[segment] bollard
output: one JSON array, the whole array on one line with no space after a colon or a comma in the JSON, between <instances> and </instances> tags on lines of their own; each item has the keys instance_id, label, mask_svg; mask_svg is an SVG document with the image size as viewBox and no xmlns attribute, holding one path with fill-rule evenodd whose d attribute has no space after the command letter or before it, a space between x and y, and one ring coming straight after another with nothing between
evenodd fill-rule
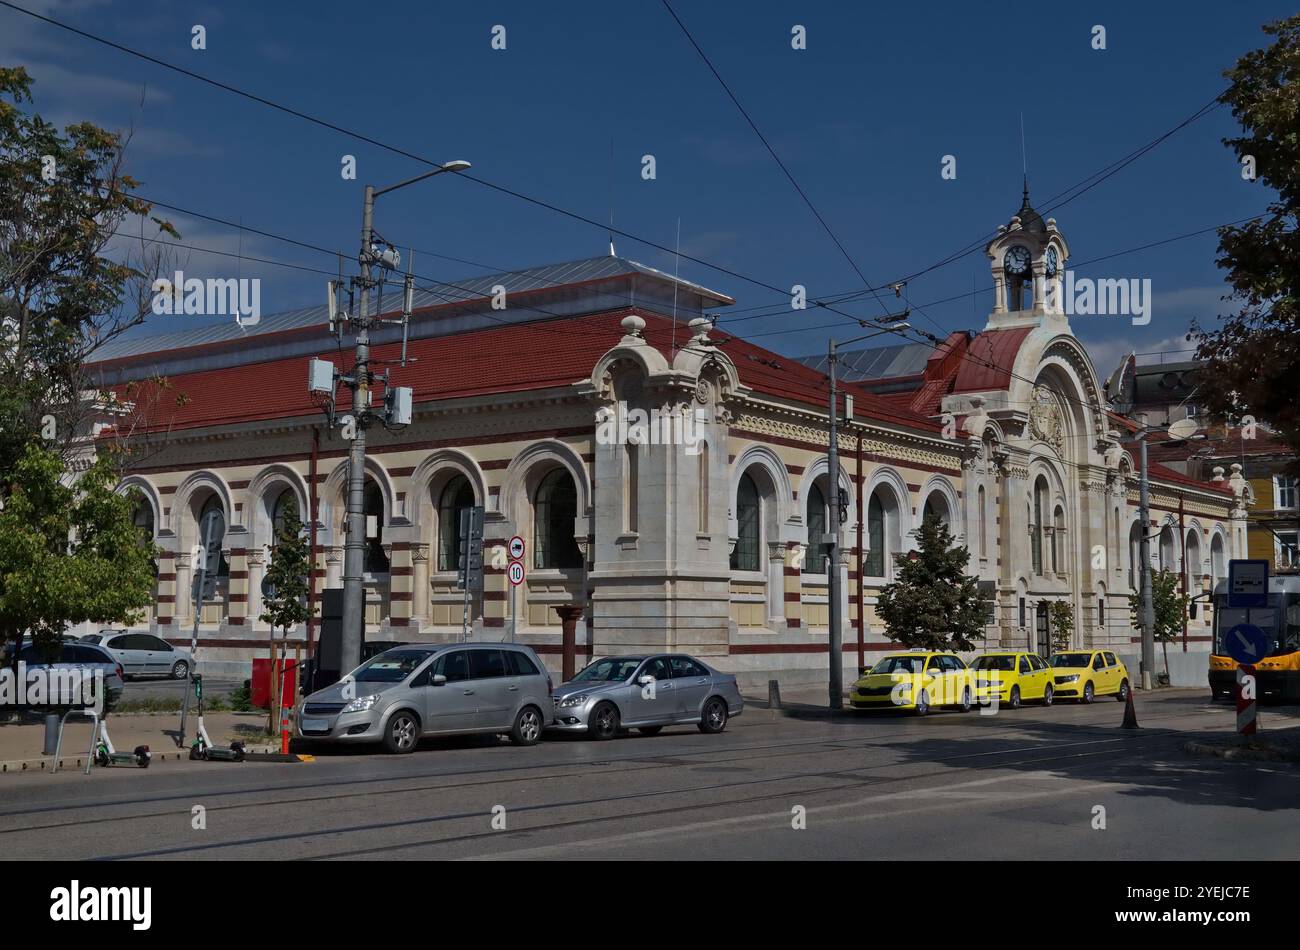
<instances>
[{"instance_id":1,"label":"bollard","mask_svg":"<svg viewBox=\"0 0 1300 950\"><path fill-rule=\"evenodd\" d=\"M58 744L59 724L60 720L58 715L54 713L46 714L44 722L45 728L42 756L53 756L56 752Z\"/></svg>"},{"instance_id":2,"label":"bollard","mask_svg":"<svg viewBox=\"0 0 1300 950\"><path fill-rule=\"evenodd\" d=\"M768 683L768 705L770 709L779 709L782 707L779 687L779 681L775 679L771 679Z\"/></svg>"}]
</instances>

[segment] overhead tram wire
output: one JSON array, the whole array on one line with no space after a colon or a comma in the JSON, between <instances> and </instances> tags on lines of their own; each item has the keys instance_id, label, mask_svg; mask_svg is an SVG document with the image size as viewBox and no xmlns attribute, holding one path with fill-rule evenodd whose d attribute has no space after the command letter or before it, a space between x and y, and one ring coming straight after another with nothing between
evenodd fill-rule
<instances>
[{"instance_id":1,"label":"overhead tram wire","mask_svg":"<svg viewBox=\"0 0 1300 950\"><path fill-rule=\"evenodd\" d=\"M440 163L321 118L182 67L22 7L7 0L0 0L0 5L92 41L289 115L431 167L442 167ZM480 185L591 226L607 233L611 232L667 254L674 252L667 246L534 197L462 171L457 177L467 179ZM1199 118L1217 103L1217 96L1209 104L1151 142L1090 176L1060 194L1064 195L1086 184L1071 200L1090 189L1165 140L1176 131ZM682 254L684 258L718 273L724 274L785 297L790 296L787 290L731 269L688 254ZM965 256L987 240L983 238L968 250L940 261L901 279L857 292L858 296L887 289L898 283L905 282ZM847 317L862 325L865 321L835 309L820 299L811 301L816 306Z\"/></svg>"}]
</instances>

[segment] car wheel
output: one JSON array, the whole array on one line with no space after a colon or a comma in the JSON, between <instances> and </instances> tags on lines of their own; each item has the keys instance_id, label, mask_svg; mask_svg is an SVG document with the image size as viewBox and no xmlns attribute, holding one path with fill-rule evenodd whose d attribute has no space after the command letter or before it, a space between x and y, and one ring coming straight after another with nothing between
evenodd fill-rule
<instances>
[{"instance_id":1,"label":"car wheel","mask_svg":"<svg viewBox=\"0 0 1300 950\"><path fill-rule=\"evenodd\" d=\"M915 707L915 712L917 716L926 716L929 710L930 704L928 693L923 689L919 695Z\"/></svg>"},{"instance_id":2,"label":"car wheel","mask_svg":"<svg viewBox=\"0 0 1300 950\"><path fill-rule=\"evenodd\" d=\"M1095 689L1092 682L1089 682L1084 685L1082 696L1082 702L1085 704L1091 704L1094 700Z\"/></svg>"},{"instance_id":3,"label":"car wheel","mask_svg":"<svg viewBox=\"0 0 1300 950\"><path fill-rule=\"evenodd\" d=\"M961 712L969 712L972 707L972 700L970 688L964 688L961 702L958 707Z\"/></svg>"},{"instance_id":4,"label":"car wheel","mask_svg":"<svg viewBox=\"0 0 1300 950\"><path fill-rule=\"evenodd\" d=\"M413 712L406 710L399 710L391 716L385 730L383 744L386 751L395 754L405 754L413 752L418 744L420 729L420 722Z\"/></svg>"},{"instance_id":5,"label":"car wheel","mask_svg":"<svg viewBox=\"0 0 1300 950\"><path fill-rule=\"evenodd\" d=\"M173 666L171 670L171 678L179 680L184 679L188 676L189 670L189 664L183 660L179 660Z\"/></svg>"},{"instance_id":6,"label":"car wheel","mask_svg":"<svg viewBox=\"0 0 1300 950\"><path fill-rule=\"evenodd\" d=\"M728 711L727 704L720 697L714 697L707 701L704 707L701 720L698 727L701 732L708 734L714 734L722 732L726 726L728 718Z\"/></svg>"},{"instance_id":7,"label":"car wheel","mask_svg":"<svg viewBox=\"0 0 1300 950\"><path fill-rule=\"evenodd\" d=\"M1010 693L1008 705L1015 710L1021 707L1021 694L1018 686L1013 686Z\"/></svg>"},{"instance_id":8,"label":"car wheel","mask_svg":"<svg viewBox=\"0 0 1300 950\"><path fill-rule=\"evenodd\" d=\"M1127 702L1129 690L1129 683L1127 679L1123 679L1117 694L1117 700L1120 702Z\"/></svg>"},{"instance_id":9,"label":"car wheel","mask_svg":"<svg viewBox=\"0 0 1300 950\"><path fill-rule=\"evenodd\" d=\"M605 740L612 739L619 732L620 718L617 708L613 704L606 702L598 705L592 712L588 727L589 735L598 740Z\"/></svg>"},{"instance_id":10,"label":"car wheel","mask_svg":"<svg viewBox=\"0 0 1300 950\"><path fill-rule=\"evenodd\" d=\"M663 727L661 726L647 726L645 727L639 727L638 730L641 734L648 736L653 736L659 734Z\"/></svg>"},{"instance_id":11,"label":"car wheel","mask_svg":"<svg viewBox=\"0 0 1300 950\"><path fill-rule=\"evenodd\" d=\"M1054 689L1052 685L1048 684L1045 689L1043 697L1043 706L1052 706L1054 699Z\"/></svg>"},{"instance_id":12,"label":"car wheel","mask_svg":"<svg viewBox=\"0 0 1300 950\"><path fill-rule=\"evenodd\" d=\"M525 706L517 715L510 734L512 744L519 746L528 746L535 745L539 740L543 726L541 714L535 706Z\"/></svg>"}]
</instances>

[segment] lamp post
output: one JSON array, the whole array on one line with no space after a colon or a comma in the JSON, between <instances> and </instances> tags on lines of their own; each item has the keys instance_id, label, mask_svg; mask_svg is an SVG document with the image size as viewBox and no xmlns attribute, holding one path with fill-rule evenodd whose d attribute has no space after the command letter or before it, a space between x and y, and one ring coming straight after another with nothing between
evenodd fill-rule
<instances>
[{"instance_id":1,"label":"lamp post","mask_svg":"<svg viewBox=\"0 0 1300 950\"><path fill-rule=\"evenodd\" d=\"M356 332L353 373L346 381L350 391L355 434L349 449L344 568L344 600L340 648L341 672L349 672L359 665L364 617L364 590L363 583L366 528L364 509L366 430L369 426L370 386L369 374L371 317L368 312L368 295L374 284L371 275L371 265L377 262L385 264L395 263L396 255L390 260L377 253L374 245L373 213L375 198L445 172L459 172L472 167L467 161L452 161L419 175L378 190L368 184L365 189L359 260L361 270L359 311L350 321Z\"/></svg>"},{"instance_id":2,"label":"lamp post","mask_svg":"<svg viewBox=\"0 0 1300 950\"><path fill-rule=\"evenodd\" d=\"M831 709L842 709L843 673L839 567L840 503L838 440L837 348L891 333L901 333L911 328L903 321L911 311L903 312L881 318L881 322L893 322L893 325L862 336L838 343L832 338L828 345L828 355L830 387L829 405L828 474L830 505L830 521L823 539L817 539L818 549L825 543L828 561L829 685L829 704ZM815 539L809 538L810 546Z\"/></svg>"}]
</instances>

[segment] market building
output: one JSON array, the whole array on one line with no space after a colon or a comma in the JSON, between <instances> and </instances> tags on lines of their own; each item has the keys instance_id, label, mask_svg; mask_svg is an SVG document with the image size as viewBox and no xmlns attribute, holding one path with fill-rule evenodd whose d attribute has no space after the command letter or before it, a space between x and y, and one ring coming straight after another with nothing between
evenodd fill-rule
<instances>
[{"instance_id":1,"label":"market building","mask_svg":"<svg viewBox=\"0 0 1300 950\"><path fill-rule=\"evenodd\" d=\"M996 304L979 332L953 332L938 346L910 344L842 357L853 410L838 432L841 469L833 479L826 463L828 389L824 366L762 349L728 332L728 296L614 255L472 279L417 293L406 367L387 364L394 383L414 388L414 418L398 431L370 429L367 462L366 639L435 642L459 638L466 612L474 639L519 638L558 670L562 608L579 608L578 657L666 648L687 651L752 683L778 674L784 682L824 681L828 638L828 570L839 571L848 669L890 647L873 607L926 511L945 518L993 600L986 643L1050 651L1045 602L1065 599L1075 611L1074 644L1135 651L1127 600L1136 583L1137 487L1134 459L1090 361L1055 299L1070 249L1055 223L1034 213L1029 197L988 247ZM346 444L307 388L308 358L342 359L322 307L263 317L255 328L226 326L112 342L96 354L101 386L150 411L132 435L149 443L124 483L144 496L138 521L160 548L156 606L139 626L187 644L195 615L190 593L199 521L208 510L221 513L224 539L217 596L200 609L200 644L206 668L243 676L271 633L260 617L261 586L277 521L289 500L312 518L315 593L342 585ZM1155 463L1151 468L1153 530L1177 520L1196 546L1195 571L1217 577L1244 546L1243 484L1202 481ZM485 590L467 600L456 584L458 511L473 504L485 507ZM516 533L525 540L527 576L511 617L503 546ZM839 564L827 564L819 542L829 529L829 493L837 487L846 501ZM378 332L372 357L393 362L401 346L396 327ZM1209 634L1196 633L1184 648L1207 651Z\"/></svg>"}]
</instances>

